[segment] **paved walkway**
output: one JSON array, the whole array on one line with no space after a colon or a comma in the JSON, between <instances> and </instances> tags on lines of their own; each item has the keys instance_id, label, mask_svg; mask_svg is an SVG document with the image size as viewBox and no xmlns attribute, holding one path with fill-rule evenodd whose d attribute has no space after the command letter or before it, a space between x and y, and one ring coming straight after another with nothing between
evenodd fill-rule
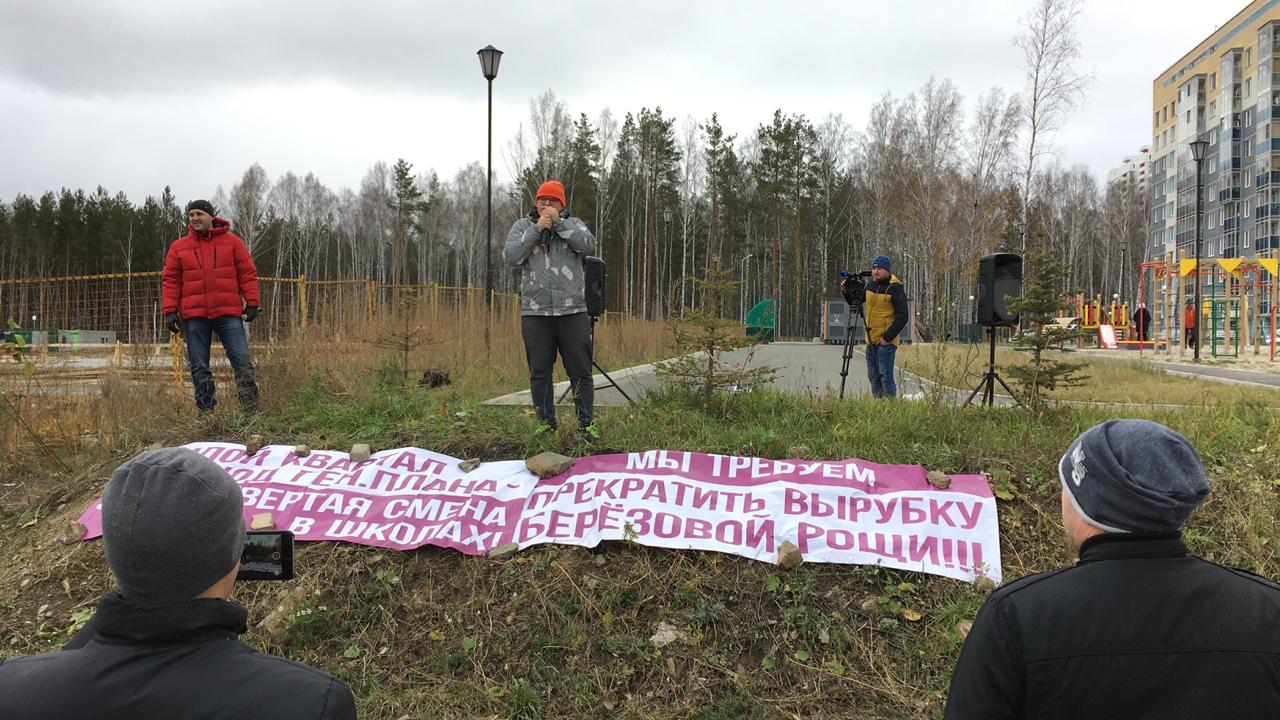
<instances>
[{"instance_id":1,"label":"paved walkway","mask_svg":"<svg viewBox=\"0 0 1280 720\"><path fill-rule=\"evenodd\" d=\"M748 367L771 366L778 370L773 385L783 391L806 396L823 397L838 396L841 382L840 372L843 364L843 346L798 342L778 342L739 350L724 355L725 362L745 363ZM605 368L609 375L634 399L660 386L653 364L615 371ZM855 349L850 359L845 391L845 398L870 397L870 389L864 356L860 349ZM595 403L602 406L627 404L616 388L606 387L609 381L598 373L595 377L596 394ZM899 396L919 395L929 383L899 369L896 374ZM530 392L526 390L489 400L488 404L530 405ZM557 398L563 396L568 387L568 381L556 385ZM967 391L956 402L963 402Z\"/></svg>"},{"instance_id":2,"label":"paved walkway","mask_svg":"<svg viewBox=\"0 0 1280 720\"><path fill-rule=\"evenodd\" d=\"M798 342L779 342L750 348L744 348L725 355L727 362L745 363L749 366L769 365L778 369L773 385L786 392L813 397L831 397L839 394L843 346ZM1143 358L1144 363L1170 374L1229 384L1280 389L1280 375L1270 373L1178 362L1166 362ZM606 369L612 379L632 398L637 399L660 386L653 364L616 370ZM870 393L862 350L856 346L850 359L845 391L846 398L868 397ZM897 368L898 397L918 398L934 383ZM606 406L626 404L626 398L602 375L596 374L596 405ZM525 390L489 400L487 404L531 405L529 391ZM941 392L957 405L965 402L973 389L942 388ZM1103 356L1091 353L1090 358L1101 357L1106 360L1131 361L1140 359L1131 355ZM997 387L996 405L1011 405L1013 400ZM556 385L557 397L565 396L568 381ZM1088 404L1126 407L1124 403L1092 403L1072 402L1068 404Z\"/></svg>"}]
</instances>

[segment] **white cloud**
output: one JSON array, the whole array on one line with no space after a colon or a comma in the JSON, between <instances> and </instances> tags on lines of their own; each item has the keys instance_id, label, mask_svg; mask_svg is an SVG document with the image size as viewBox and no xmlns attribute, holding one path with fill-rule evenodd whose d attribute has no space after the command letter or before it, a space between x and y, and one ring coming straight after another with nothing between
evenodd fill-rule
<instances>
[{"instance_id":1,"label":"white cloud","mask_svg":"<svg viewBox=\"0 0 1280 720\"><path fill-rule=\"evenodd\" d=\"M495 171L505 171L501 150L526 116L528 99L549 87L577 113L594 117L607 105L616 116L660 105L669 116L703 119L716 111L728 129L744 137L778 108L819 121L829 112L841 113L856 127L863 126L868 108L887 91L900 98L934 76L951 78L969 102L994 84L1016 91L1023 79L1011 41L1026 4L1007 0L914 3L659 1L641 4L559 0L530 3L392 2L257 2L246 0L176 3L159 0L10 0L0 3L0 105L7 129L0 135L0 198L64 187L123 189L136 201L171 184L179 198L210 193L217 183L228 187L255 160L272 174L314 172L330 187L355 186L372 163L402 157L447 177L468 162L484 159L486 95L475 50L491 43L507 52L495 84ZM1096 73L1092 93L1055 141L1060 162L1086 164L1100 173L1148 141L1150 92L1153 77L1214 28L1199 20L1206 10L1190 0L1089 3L1081 20L1082 70Z\"/></svg>"}]
</instances>

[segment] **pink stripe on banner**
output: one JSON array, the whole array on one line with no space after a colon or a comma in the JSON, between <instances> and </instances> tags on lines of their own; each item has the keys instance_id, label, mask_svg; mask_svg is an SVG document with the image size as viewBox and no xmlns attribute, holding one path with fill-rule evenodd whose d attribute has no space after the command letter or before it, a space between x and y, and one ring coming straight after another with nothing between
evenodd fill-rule
<instances>
[{"instance_id":1,"label":"pink stripe on banner","mask_svg":"<svg viewBox=\"0 0 1280 720\"><path fill-rule=\"evenodd\" d=\"M351 462L345 452L317 451L300 458L287 446L270 446L249 457L242 446L225 443L193 443L187 446L220 464L242 486L246 522L258 513L271 512L275 529L290 529L300 541L343 541L407 551L430 544L477 556L511 541L526 547L544 542L593 546L604 540L629 540L658 547L713 550L773 562L782 542L797 544L808 561L883 565L970 580L982 575L1000 581L998 530L995 500L983 475L954 475L946 491L931 486L921 466L876 464L857 459L833 461L779 460L659 450L581 458L563 475L541 481L526 470L522 461L489 462L466 474L453 457L412 447L383 451L363 462ZM101 536L101 511L96 501L80 516L89 539Z\"/></svg>"}]
</instances>

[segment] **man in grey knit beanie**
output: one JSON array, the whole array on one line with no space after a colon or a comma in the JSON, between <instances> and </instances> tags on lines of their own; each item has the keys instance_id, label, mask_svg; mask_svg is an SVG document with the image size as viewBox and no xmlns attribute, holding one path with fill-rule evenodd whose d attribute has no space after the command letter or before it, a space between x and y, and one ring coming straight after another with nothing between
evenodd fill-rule
<instances>
[{"instance_id":1,"label":"man in grey knit beanie","mask_svg":"<svg viewBox=\"0 0 1280 720\"><path fill-rule=\"evenodd\" d=\"M91 620L59 652L0 660L0 717L30 720L114 720L118 718L181 718L195 720L236 717L281 720L356 720L356 707L350 687L335 677L302 664L258 652L237 639L247 628L247 609L230 600L245 539L242 496L239 486L219 465L189 449L173 448L142 453L115 470L101 497L105 556L120 589L105 594Z\"/></svg>"},{"instance_id":2,"label":"man in grey knit beanie","mask_svg":"<svg viewBox=\"0 0 1280 720\"><path fill-rule=\"evenodd\" d=\"M1222 567L1190 554L1180 535L1184 523L1210 491L1198 452L1183 435L1152 421L1124 419L1104 422L1078 435L1058 462L1063 527L1080 560L1071 568L1023 577L992 592L975 618L953 675L945 718L966 718L1280 718L1280 585L1246 571Z\"/></svg>"},{"instance_id":3,"label":"man in grey knit beanie","mask_svg":"<svg viewBox=\"0 0 1280 720\"><path fill-rule=\"evenodd\" d=\"M134 602L149 604L186 602L212 587L236 569L245 543L242 493L237 483L219 465L187 448L169 448L142 453L119 467L106 485L102 499L102 522L106 558L123 596Z\"/></svg>"}]
</instances>

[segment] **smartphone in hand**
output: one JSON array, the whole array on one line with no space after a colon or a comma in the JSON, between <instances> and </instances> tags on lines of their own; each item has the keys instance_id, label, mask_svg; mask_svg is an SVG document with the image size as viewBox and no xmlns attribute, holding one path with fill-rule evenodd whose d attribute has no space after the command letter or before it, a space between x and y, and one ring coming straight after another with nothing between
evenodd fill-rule
<instances>
[{"instance_id":1,"label":"smartphone in hand","mask_svg":"<svg viewBox=\"0 0 1280 720\"><path fill-rule=\"evenodd\" d=\"M293 532L287 531L248 531L246 535L246 540L237 577L237 581L268 581L291 580L294 576Z\"/></svg>"}]
</instances>

